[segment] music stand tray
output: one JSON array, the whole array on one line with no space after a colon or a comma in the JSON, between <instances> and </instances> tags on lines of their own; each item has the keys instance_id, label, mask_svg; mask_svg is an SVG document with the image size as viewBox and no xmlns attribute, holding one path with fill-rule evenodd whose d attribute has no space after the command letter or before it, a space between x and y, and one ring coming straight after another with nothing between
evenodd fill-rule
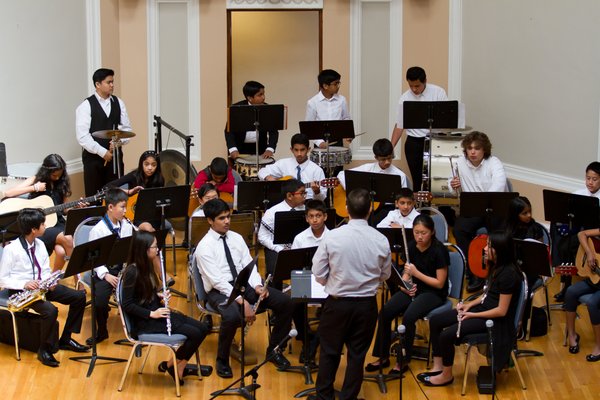
<instances>
[{"instance_id":1,"label":"music stand tray","mask_svg":"<svg viewBox=\"0 0 600 400\"><path fill-rule=\"evenodd\" d=\"M548 221L569 224L582 227L585 229L597 228L599 223L600 207L599 200L595 197L566 193L545 189L543 190L544 212L544 218Z\"/></svg>"},{"instance_id":2,"label":"music stand tray","mask_svg":"<svg viewBox=\"0 0 600 400\"><path fill-rule=\"evenodd\" d=\"M13 240L17 238L21 235L21 231L17 223L18 211L14 211L16 212L12 212L0 215L0 244L4 246L4 242Z\"/></svg>"},{"instance_id":3,"label":"music stand tray","mask_svg":"<svg viewBox=\"0 0 600 400\"><path fill-rule=\"evenodd\" d=\"M508 214L508 207L511 200L520 194L517 192L466 192L462 191L460 195L461 216L466 217L478 217L493 216L502 218L506 218Z\"/></svg>"},{"instance_id":4,"label":"music stand tray","mask_svg":"<svg viewBox=\"0 0 600 400\"><path fill-rule=\"evenodd\" d=\"M402 125L402 129L447 129L458 128L459 120L459 101L403 101Z\"/></svg>"},{"instance_id":5,"label":"music stand tray","mask_svg":"<svg viewBox=\"0 0 600 400\"><path fill-rule=\"evenodd\" d=\"M399 175L375 173L361 171L345 170L346 192L349 193L353 190L359 188L363 188L369 190L372 196L372 201L375 201L385 203L395 203L395 195L399 192L402 187L402 179Z\"/></svg>"},{"instance_id":6,"label":"music stand tray","mask_svg":"<svg viewBox=\"0 0 600 400\"><path fill-rule=\"evenodd\" d=\"M268 131L287 129L287 115L285 106L282 104L262 104L258 105L242 104L240 105L231 105L228 109L228 119L227 128L228 132L236 132L253 131L258 129Z\"/></svg>"},{"instance_id":7,"label":"music stand tray","mask_svg":"<svg viewBox=\"0 0 600 400\"><path fill-rule=\"evenodd\" d=\"M140 221L148 221L159 220L162 218L168 218L187 217L190 193L190 186L182 185L177 186L172 186L161 188L150 188L139 191L135 212L135 220Z\"/></svg>"},{"instance_id":8,"label":"music stand tray","mask_svg":"<svg viewBox=\"0 0 600 400\"><path fill-rule=\"evenodd\" d=\"M534 240L528 240L514 239L517 257L521 262L520 269L529 276L533 275L551 277L552 275L552 270L549 258L548 246L541 242Z\"/></svg>"},{"instance_id":9,"label":"music stand tray","mask_svg":"<svg viewBox=\"0 0 600 400\"><path fill-rule=\"evenodd\" d=\"M300 133L304 134L311 140L322 139L331 142L339 142L346 138L354 139L355 135L353 120L322 120L320 121L299 121Z\"/></svg>"},{"instance_id":10,"label":"music stand tray","mask_svg":"<svg viewBox=\"0 0 600 400\"><path fill-rule=\"evenodd\" d=\"M63 235L73 235L78 225L83 221L88 218L93 217L102 217L106 212L106 206L90 206L92 207L78 208L71 208L67 213L65 230Z\"/></svg>"},{"instance_id":11,"label":"music stand tray","mask_svg":"<svg viewBox=\"0 0 600 400\"><path fill-rule=\"evenodd\" d=\"M292 243L297 234L306 229L310 225L306 222L305 211L280 211L275 213L273 231L274 229L274 237L273 244L288 244Z\"/></svg>"},{"instance_id":12,"label":"music stand tray","mask_svg":"<svg viewBox=\"0 0 600 400\"><path fill-rule=\"evenodd\" d=\"M238 183L237 194L237 210L242 211L265 210L282 201L284 197L282 193L282 186L285 181L243 181Z\"/></svg>"}]
</instances>

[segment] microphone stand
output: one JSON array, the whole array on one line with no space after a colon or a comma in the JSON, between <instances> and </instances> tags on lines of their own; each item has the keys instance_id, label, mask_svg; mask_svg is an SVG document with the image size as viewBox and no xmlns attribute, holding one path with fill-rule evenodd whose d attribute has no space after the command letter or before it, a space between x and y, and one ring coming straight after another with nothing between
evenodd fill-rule
<instances>
[{"instance_id":1,"label":"microphone stand","mask_svg":"<svg viewBox=\"0 0 600 400\"><path fill-rule=\"evenodd\" d=\"M242 376L223 389L212 393L212 397L208 400L212 400L222 394L237 394L228 392L229 390L239 382L242 382L242 387L244 378L247 377L252 376L252 384L249 386L244 387L246 388L250 388L250 391L246 390L246 394L242 392L238 393L243 397L255 400L256 389L261 386L257 384L258 372L259 369L273 358L290 339L296 337L298 333L294 328L288 334L270 353L261 363L257 365L247 372L242 374ZM248 395L251 397L246 397Z\"/></svg>"},{"instance_id":2,"label":"microphone stand","mask_svg":"<svg viewBox=\"0 0 600 400\"><path fill-rule=\"evenodd\" d=\"M403 336L405 332L406 328L404 325L400 325L397 330L399 334L399 352L397 353L397 357L400 369L399 390L399 400L402 400L403 396L403 377L402 373L403 365L404 352L403 347Z\"/></svg>"},{"instance_id":3,"label":"microphone stand","mask_svg":"<svg viewBox=\"0 0 600 400\"><path fill-rule=\"evenodd\" d=\"M492 395L492 400L494 400L495 396L495 382L494 359L494 351L493 340L492 329L494 325L494 324L493 320L489 319L487 320L486 321L486 327L488 332L490 348L491 360L491 373Z\"/></svg>"}]
</instances>

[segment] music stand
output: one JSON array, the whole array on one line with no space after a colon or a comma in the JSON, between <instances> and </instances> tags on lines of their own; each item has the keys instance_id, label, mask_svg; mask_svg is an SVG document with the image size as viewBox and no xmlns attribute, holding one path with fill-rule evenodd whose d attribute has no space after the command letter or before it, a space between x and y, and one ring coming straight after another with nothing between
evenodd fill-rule
<instances>
[{"instance_id":1,"label":"music stand","mask_svg":"<svg viewBox=\"0 0 600 400\"><path fill-rule=\"evenodd\" d=\"M332 169L330 153L330 142L339 142L346 138L353 139L355 136L353 121L351 120L326 120L324 121L299 121L300 133L305 134L310 140L321 139L325 140L326 144L327 164L327 177L331 177L332 173Z\"/></svg>"},{"instance_id":2,"label":"music stand","mask_svg":"<svg viewBox=\"0 0 600 400\"><path fill-rule=\"evenodd\" d=\"M101 356L97 355L96 338L96 309L94 300L95 296L95 279L96 275L94 268L102 265L106 265L116 240L116 235L110 235L78 245L74 248L63 278L67 278L76 274L91 270L91 283L90 287L91 295L91 318L92 356L84 356L70 357L71 360L83 362L85 360L90 360L88 371L86 377L90 377L97 361L102 360L115 363L118 362L125 362L125 359Z\"/></svg>"},{"instance_id":3,"label":"music stand","mask_svg":"<svg viewBox=\"0 0 600 400\"><path fill-rule=\"evenodd\" d=\"M282 186L285 181L243 181L238 183L237 194L237 209L240 211L256 211L261 210L265 211L272 206L280 202L284 199L284 195L282 193Z\"/></svg>"},{"instance_id":4,"label":"music stand","mask_svg":"<svg viewBox=\"0 0 600 400\"><path fill-rule=\"evenodd\" d=\"M106 212L106 206L90 206L92 207L78 208L71 208L67 213L65 230L63 235L73 235L77 227L80 223L88 218L93 217L102 217Z\"/></svg>"},{"instance_id":5,"label":"music stand","mask_svg":"<svg viewBox=\"0 0 600 400\"><path fill-rule=\"evenodd\" d=\"M544 212L544 218L548 221L559 223L568 223L570 231L575 226L579 226L585 229L589 229L598 227L600 211L599 201L596 197L572 194L545 189L543 190Z\"/></svg>"},{"instance_id":6,"label":"music stand","mask_svg":"<svg viewBox=\"0 0 600 400\"><path fill-rule=\"evenodd\" d=\"M427 129L428 133L425 139L423 152L428 157L427 170L427 177L422 177L422 190L430 191L431 187L428 181L431 176L431 155L430 146L432 135L432 129L451 129L459 127L459 101L404 101L400 124L399 128L408 129Z\"/></svg>"},{"instance_id":7,"label":"music stand","mask_svg":"<svg viewBox=\"0 0 600 400\"><path fill-rule=\"evenodd\" d=\"M261 104L259 105L243 104L241 105L231 105L228 110L228 117L227 128L228 132L244 132L254 130L256 135L256 144L255 148L256 156L256 164L257 172L260 168L259 140L260 130L271 131L287 129L287 118L286 107L281 104Z\"/></svg>"},{"instance_id":8,"label":"music stand","mask_svg":"<svg viewBox=\"0 0 600 400\"><path fill-rule=\"evenodd\" d=\"M486 229L491 230L492 217L507 219L509 204L512 199L520 195L518 192L463 192L460 193L461 217L485 217Z\"/></svg>"},{"instance_id":9,"label":"music stand","mask_svg":"<svg viewBox=\"0 0 600 400\"><path fill-rule=\"evenodd\" d=\"M245 314L245 309L243 305L240 307L241 339L241 360L240 364L241 372L241 377L223 389L215 392L211 393L211 400L221 395L238 395L249 400L253 400L255 391L261 386L254 382L250 385L245 386L244 382L245 374L244 370L245 364L245 343L243 331L246 325ZM245 300L245 293L251 273L257 262L258 256L256 256L239 272L237 277L234 282L232 291L228 299L218 307L225 308L229 306L240 296ZM241 387L233 388L239 382Z\"/></svg>"},{"instance_id":10,"label":"music stand","mask_svg":"<svg viewBox=\"0 0 600 400\"><path fill-rule=\"evenodd\" d=\"M353 189L363 188L369 190L371 198L371 220L374 210L374 202L389 203L394 203L396 195L402 187L402 179L399 175L375 173L361 171L345 170L346 189L346 193L350 193Z\"/></svg>"},{"instance_id":11,"label":"music stand","mask_svg":"<svg viewBox=\"0 0 600 400\"><path fill-rule=\"evenodd\" d=\"M293 243L295 237L310 226L306 220L306 211L281 211L275 213L274 224L273 228L274 234L274 244L288 244ZM325 226L329 229L335 229L335 209L329 208L327 211L327 219L325 222Z\"/></svg>"},{"instance_id":12,"label":"music stand","mask_svg":"<svg viewBox=\"0 0 600 400\"><path fill-rule=\"evenodd\" d=\"M2 246L4 246L5 242L13 240L17 238L21 235L21 231L17 222L17 218L19 213L19 211L12 212L0 215L0 237Z\"/></svg>"}]
</instances>

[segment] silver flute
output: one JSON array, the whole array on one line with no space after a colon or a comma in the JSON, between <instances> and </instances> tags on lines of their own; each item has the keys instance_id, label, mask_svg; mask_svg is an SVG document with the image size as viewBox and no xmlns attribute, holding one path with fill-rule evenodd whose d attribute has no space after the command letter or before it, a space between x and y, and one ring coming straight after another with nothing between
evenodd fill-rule
<instances>
[{"instance_id":1,"label":"silver flute","mask_svg":"<svg viewBox=\"0 0 600 400\"><path fill-rule=\"evenodd\" d=\"M461 313L457 311L457 318L458 324L456 336L458 339L460 336L460 334L462 322ZM462 299L461 301L460 300L458 304L462 304Z\"/></svg>"},{"instance_id":2,"label":"silver flute","mask_svg":"<svg viewBox=\"0 0 600 400\"><path fill-rule=\"evenodd\" d=\"M166 274L163 257L162 252L163 251L159 250L159 254L161 273L162 286L163 292L163 296L164 306L169 309L168 301L166 281ZM171 321L169 316L166 317L166 322L167 332L168 336L171 336Z\"/></svg>"}]
</instances>

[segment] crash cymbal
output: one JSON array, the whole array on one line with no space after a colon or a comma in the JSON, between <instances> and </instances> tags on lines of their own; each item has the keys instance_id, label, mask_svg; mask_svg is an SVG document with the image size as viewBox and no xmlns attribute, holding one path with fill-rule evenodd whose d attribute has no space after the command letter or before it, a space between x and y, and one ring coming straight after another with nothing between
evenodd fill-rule
<instances>
[{"instance_id":1,"label":"crash cymbal","mask_svg":"<svg viewBox=\"0 0 600 400\"><path fill-rule=\"evenodd\" d=\"M439 129L432 129L432 133L444 133L463 132L471 131L474 129L473 128L469 126L465 126L465 128L459 128Z\"/></svg>"},{"instance_id":2,"label":"crash cymbal","mask_svg":"<svg viewBox=\"0 0 600 400\"><path fill-rule=\"evenodd\" d=\"M116 135L116 139L129 138L136 136L137 135L133 132L129 131L115 130L99 130L101 131L96 131L92 133L92 136L101 139L107 139L109 140L113 139Z\"/></svg>"}]
</instances>

